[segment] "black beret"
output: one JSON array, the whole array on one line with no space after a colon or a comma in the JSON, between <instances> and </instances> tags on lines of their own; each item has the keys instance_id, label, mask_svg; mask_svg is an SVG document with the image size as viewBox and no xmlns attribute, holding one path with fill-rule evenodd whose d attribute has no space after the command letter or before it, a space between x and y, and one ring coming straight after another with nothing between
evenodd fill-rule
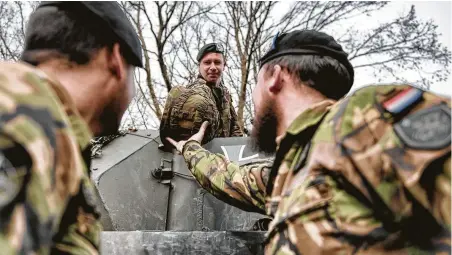
<instances>
[{"instance_id":1,"label":"black beret","mask_svg":"<svg viewBox=\"0 0 452 255\"><path fill-rule=\"evenodd\" d=\"M204 45L199 51L196 58L199 63L203 57L208 53L212 53L212 52L216 53L220 53L222 54L224 53L224 49L222 45L217 43L211 43Z\"/></svg>"},{"instance_id":2,"label":"black beret","mask_svg":"<svg viewBox=\"0 0 452 255\"><path fill-rule=\"evenodd\" d=\"M132 54L131 59L127 59L131 64L139 67L143 67L142 54L142 47L140 41L136 32L126 15L122 10L118 3L113 1L80 1L76 2L60 1L42 1L38 7L39 8L46 6L57 6L55 7L67 6L70 4L78 4L93 14L105 23L106 29L110 29L125 45L124 45ZM75 11L74 13L79 14L82 19L86 14ZM71 10L71 8L67 8L67 12Z\"/></svg>"},{"instance_id":3,"label":"black beret","mask_svg":"<svg viewBox=\"0 0 452 255\"><path fill-rule=\"evenodd\" d=\"M340 44L338 44L334 38L322 32L311 30L297 30L292 32L279 35L278 33L271 43L270 47L264 56L259 61L260 69L266 63L276 58L286 55L313 55L328 56L335 59L345 66L350 75L350 82L351 80L350 89L353 84L354 76L354 69L348 59L348 54L344 52Z\"/></svg>"}]
</instances>

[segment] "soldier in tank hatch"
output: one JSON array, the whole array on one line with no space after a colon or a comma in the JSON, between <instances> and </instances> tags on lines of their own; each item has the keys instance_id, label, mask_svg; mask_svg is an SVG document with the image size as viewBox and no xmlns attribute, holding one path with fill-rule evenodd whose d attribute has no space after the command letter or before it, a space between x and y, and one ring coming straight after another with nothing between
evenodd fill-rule
<instances>
[{"instance_id":1,"label":"soldier in tank hatch","mask_svg":"<svg viewBox=\"0 0 452 255\"><path fill-rule=\"evenodd\" d=\"M180 86L173 87L169 93L166 102L160 125L160 136L167 149L172 147L164 138L171 137L177 140L183 140L187 139L198 131L203 121L209 121L210 124L202 143L206 143L216 137L231 137L244 136L237 119L237 115L232 103L232 98L222 81L222 77L225 66L224 50L221 44L215 43L208 43L200 49L196 59L199 63L199 74L196 81L184 87Z\"/></svg>"}]
</instances>

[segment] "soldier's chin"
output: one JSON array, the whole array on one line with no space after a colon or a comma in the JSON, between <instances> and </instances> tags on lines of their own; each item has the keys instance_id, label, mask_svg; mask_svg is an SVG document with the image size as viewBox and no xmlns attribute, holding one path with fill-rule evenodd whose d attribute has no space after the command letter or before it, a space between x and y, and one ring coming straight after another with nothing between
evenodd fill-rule
<instances>
[{"instance_id":1,"label":"soldier's chin","mask_svg":"<svg viewBox=\"0 0 452 255\"><path fill-rule=\"evenodd\" d=\"M213 77L209 76L207 78L207 82L214 83L216 83L218 81L219 77L217 76Z\"/></svg>"},{"instance_id":2,"label":"soldier's chin","mask_svg":"<svg viewBox=\"0 0 452 255\"><path fill-rule=\"evenodd\" d=\"M268 108L260 117L256 116L253 122L253 128L251 134L251 139L252 145L254 149L267 154L271 154L276 152L277 145L276 142L276 134L277 120L275 114Z\"/></svg>"},{"instance_id":3,"label":"soldier's chin","mask_svg":"<svg viewBox=\"0 0 452 255\"><path fill-rule=\"evenodd\" d=\"M276 152L277 145L276 144L276 136L271 136L269 133L256 131L253 129L251 137L252 148L266 154L272 154ZM265 128L262 129L265 130Z\"/></svg>"},{"instance_id":4,"label":"soldier's chin","mask_svg":"<svg viewBox=\"0 0 452 255\"><path fill-rule=\"evenodd\" d=\"M118 118L116 114L112 113L108 113L108 111L104 111L100 118L100 123L101 129L99 133L100 134L94 134L97 136L101 136L112 135L117 133L120 125L120 120L118 120Z\"/></svg>"},{"instance_id":5,"label":"soldier's chin","mask_svg":"<svg viewBox=\"0 0 452 255\"><path fill-rule=\"evenodd\" d=\"M110 123L112 124L105 125L103 129L102 128L101 136L104 136L116 134L118 133L119 125L118 123Z\"/></svg>"}]
</instances>

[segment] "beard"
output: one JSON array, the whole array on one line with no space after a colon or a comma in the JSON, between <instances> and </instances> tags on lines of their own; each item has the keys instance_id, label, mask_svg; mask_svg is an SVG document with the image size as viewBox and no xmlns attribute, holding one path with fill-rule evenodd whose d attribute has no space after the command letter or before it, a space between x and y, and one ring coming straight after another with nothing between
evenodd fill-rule
<instances>
[{"instance_id":1,"label":"beard","mask_svg":"<svg viewBox=\"0 0 452 255\"><path fill-rule=\"evenodd\" d=\"M115 107L111 104L106 107L102 113L99 118L101 128L100 133L98 136L103 136L112 135L117 133L120 125L119 113L116 111Z\"/></svg>"},{"instance_id":2,"label":"beard","mask_svg":"<svg viewBox=\"0 0 452 255\"><path fill-rule=\"evenodd\" d=\"M277 133L277 123L278 125L277 116L277 110L275 104L271 102L267 102L263 107L263 109L259 114L256 110L256 114L253 123L253 127L251 135L253 147L255 149L265 153L271 154L276 152L277 145L276 141Z\"/></svg>"}]
</instances>

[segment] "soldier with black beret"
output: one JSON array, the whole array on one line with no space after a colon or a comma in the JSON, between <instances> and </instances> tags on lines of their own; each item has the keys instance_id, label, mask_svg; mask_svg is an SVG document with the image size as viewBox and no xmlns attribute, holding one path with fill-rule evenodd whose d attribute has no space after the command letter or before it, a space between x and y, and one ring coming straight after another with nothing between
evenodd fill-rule
<instances>
[{"instance_id":1,"label":"soldier with black beret","mask_svg":"<svg viewBox=\"0 0 452 255\"><path fill-rule=\"evenodd\" d=\"M168 140L182 153L191 172L203 187L220 199L248 211L263 212L272 217L265 243L265 254L423 254L450 253L451 245L451 100L408 85L379 85L364 87L346 96L353 84L354 72L345 52L333 37L321 32L309 30L300 30L277 35L271 42L266 54L261 58L257 84L253 92L255 111L252 136L257 147L263 152L277 152L272 167L265 164L241 167L222 156L204 150L200 144L207 122L200 131L186 141Z\"/></svg>"},{"instance_id":2,"label":"soldier with black beret","mask_svg":"<svg viewBox=\"0 0 452 255\"><path fill-rule=\"evenodd\" d=\"M172 88L168 95L162 117L160 127L160 136L165 149L171 149L172 146L166 141L165 137L171 137L177 140L183 140L187 139L198 131L204 121L209 121L210 124L202 143L206 143L216 137L225 137L244 136L237 119L237 115L232 103L232 98L222 81L223 72L226 65L223 46L218 43L209 43L202 47L199 51L196 58L199 64L199 74L196 81L186 86L176 86Z\"/></svg>"},{"instance_id":3,"label":"soldier with black beret","mask_svg":"<svg viewBox=\"0 0 452 255\"><path fill-rule=\"evenodd\" d=\"M135 67L142 67L142 48L136 32L117 2L42 2L31 15L25 33L25 44L20 62L0 62L0 247L0 254L99 254L101 226L99 213L94 200L95 188L89 177L90 155L90 141L91 137L116 133L123 115L135 93L133 74Z\"/></svg>"}]
</instances>

